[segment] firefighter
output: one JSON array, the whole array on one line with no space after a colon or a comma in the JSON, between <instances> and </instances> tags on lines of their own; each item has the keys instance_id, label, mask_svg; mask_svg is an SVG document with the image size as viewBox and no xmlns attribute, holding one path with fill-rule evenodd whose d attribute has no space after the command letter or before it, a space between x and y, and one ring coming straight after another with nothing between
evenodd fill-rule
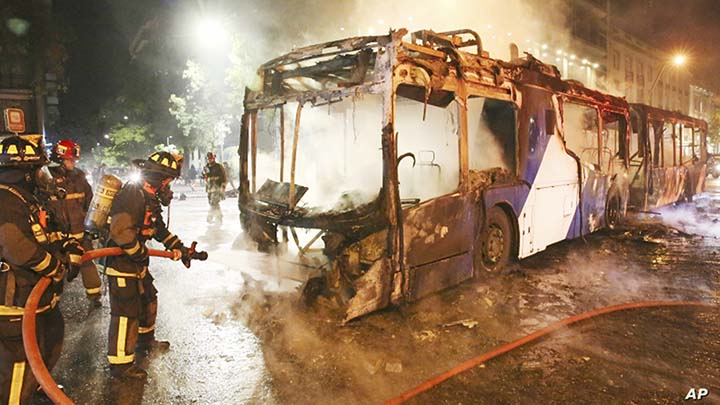
<instances>
[{"instance_id":1,"label":"firefighter","mask_svg":"<svg viewBox=\"0 0 720 405\"><path fill-rule=\"evenodd\" d=\"M61 140L52 148L51 159L52 163L49 168L57 187L65 190L66 196L62 199L52 197L49 206L56 221L61 226L61 230L71 237L82 241L85 250L92 250L92 243L90 237L86 235L84 221L93 196L93 192L84 172L75 166L80 156L80 146L69 140ZM97 268L91 260L80 266L80 272L87 297L95 308L101 306L101 282ZM69 275L68 280L72 281L73 275Z\"/></svg>"},{"instance_id":2,"label":"firefighter","mask_svg":"<svg viewBox=\"0 0 720 405\"><path fill-rule=\"evenodd\" d=\"M60 356L64 331L64 323L58 304L62 290L63 278L66 268L79 266L83 251L79 241L65 238L49 221L44 204L37 196L40 189L41 169L48 161L40 144L17 136L11 136L0 141L0 204L3 208L0 212L0 294L0 403L8 404L28 403L37 389L37 383L29 366L23 346L21 323L24 307L32 289L42 277L50 277L53 282L41 297L37 311L37 338L41 356L49 369L53 368Z\"/></svg>"},{"instance_id":3,"label":"firefighter","mask_svg":"<svg viewBox=\"0 0 720 405\"><path fill-rule=\"evenodd\" d=\"M110 211L110 246L120 246L126 254L109 258L106 270L110 293L111 319L108 337L108 356L112 377L142 379L148 374L134 363L134 352L168 351L170 342L155 340L155 323L157 311L157 291L153 284L153 278L148 269L148 251L145 244L151 237L162 243L166 249L175 252L174 259L189 263L191 254L178 237L168 231L162 217L162 205L168 205L172 197L169 184L180 175L181 157L165 152L155 152L146 160L134 161L140 169L141 181L125 183L114 198Z\"/></svg>"},{"instance_id":4,"label":"firefighter","mask_svg":"<svg viewBox=\"0 0 720 405\"><path fill-rule=\"evenodd\" d=\"M203 170L202 174L206 184L206 190L210 207L207 218L207 223L222 222L222 213L219 205L220 201L224 199L225 190L227 182L225 170L221 164L217 163L213 152L208 152L206 156L207 163Z\"/></svg>"}]
</instances>

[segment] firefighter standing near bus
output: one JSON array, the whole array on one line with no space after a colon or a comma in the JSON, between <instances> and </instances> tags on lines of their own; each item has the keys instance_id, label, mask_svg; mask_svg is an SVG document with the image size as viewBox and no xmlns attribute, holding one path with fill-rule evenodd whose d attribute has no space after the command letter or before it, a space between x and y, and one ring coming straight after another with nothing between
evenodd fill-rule
<instances>
[{"instance_id":1,"label":"firefighter standing near bus","mask_svg":"<svg viewBox=\"0 0 720 405\"><path fill-rule=\"evenodd\" d=\"M84 172L75 166L80 157L80 147L75 142L68 140L61 140L53 146L50 160L52 161L49 168L57 187L65 190L66 194L64 198L51 198L49 204L52 213L62 230L71 237L82 241L85 250L92 250L92 243L89 235L85 234L85 228L84 221L93 196L93 192ZM95 307L100 307L101 289L101 282L97 268L91 260L81 265L80 272L87 297ZM69 281L74 278L71 274Z\"/></svg>"},{"instance_id":2,"label":"firefighter standing near bus","mask_svg":"<svg viewBox=\"0 0 720 405\"><path fill-rule=\"evenodd\" d=\"M108 278L111 312L111 319L108 337L108 356L112 376L122 378L141 379L147 376L146 371L134 364L135 352L165 351L169 349L169 342L155 340L155 324L157 312L157 291L153 283L153 278L148 269L148 250L145 244L151 238L161 242L166 249L175 253L174 260L182 260L188 268L192 255L192 249L186 248L179 238L168 230L163 220L161 205L169 205L172 195L169 184L180 175L181 157L165 152L155 152L146 160L134 161L141 171L141 181L124 184L114 197L110 210L109 245L121 247L125 255L108 258L106 273Z\"/></svg>"},{"instance_id":3,"label":"firefighter standing near bus","mask_svg":"<svg viewBox=\"0 0 720 405\"><path fill-rule=\"evenodd\" d=\"M41 169L48 162L41 144L18 136L11 136L0 141L0 243L0 341L0 403L28 403L37 390L37 382L28 364L24 349L21 328L24 307L31 291L42 277L50 277L53 282L40 299L37 311L37 337L41 356L50 371L59 359L64 335L64 322L58 304L62 290L63 277L67 269L78 269L83 251L80 241L67 237L56 229L48 217L45 204L39 197L41 189L53 180L43 178Z\"/></svg>"},{"instance_id":4,"label":"firefighter standing near bus","mask_svg":"<svg viewBox=\"0 0 720 405\"><path fill-rule=\"evenodd\" d=\"M202 174L206 184L206 190L210 207L207 218L207 222L212 223L216 221L222 223L222 214L219 203L224 199L225 190L227 182L226 172L223 166L216 162L215 154L209 151L206 156L207 163L203 170Z\"/></svg>"}]
</instances>

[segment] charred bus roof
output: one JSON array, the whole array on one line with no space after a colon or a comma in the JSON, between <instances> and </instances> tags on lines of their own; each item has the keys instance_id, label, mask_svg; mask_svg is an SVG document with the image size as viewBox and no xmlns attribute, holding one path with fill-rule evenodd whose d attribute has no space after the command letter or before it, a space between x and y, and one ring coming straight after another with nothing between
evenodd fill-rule
<instances>
[{"instance_id":1,"label":"charred bus roof","mask_svg":"<svg viewBox=\"0 0 720 405\"><path fill-rule=\"evenodd\" d=\"M245 107L250 110L282 104L290 101L307 102L317 105L365 91L376 93L397 64L408 63L422 68L427 76L420 79L431 89L440 89L448 82L460 76L468 85L481 87L510 99L514 89L509 84L539 88L617 112L628 110L629 106L625 99L587 88L582 83L572 80L563 80L556 66L546 64L526 53L526 57L507 61L491 58L482 47L482 42L478 34L468 29L438 33L428 30L413 32L407 42L407 29L401 29L384 36L369 36L353 37L300 48L265 63L258 70L263 85L259 91L246 92ZM394 42L396 46L394 65L382 65L377 55ZM401 72L400 74L423 74L416 72Z\"/></svg>"},{"instance_id":2,"label":"charred bus roof","mask_svg":"<svg viewBox=\"0 0 720 405\"><path fill-rule=\"evenodd\" d=\"M708 125L706 121L685 115L677 111L669 111L643 104L635 103L630 105L632 110L644 115L647 120L669 122L675 124L681 124L685 126L691 126L694 128L699 128L707 130Z\"/></svg>"}]
</instances>

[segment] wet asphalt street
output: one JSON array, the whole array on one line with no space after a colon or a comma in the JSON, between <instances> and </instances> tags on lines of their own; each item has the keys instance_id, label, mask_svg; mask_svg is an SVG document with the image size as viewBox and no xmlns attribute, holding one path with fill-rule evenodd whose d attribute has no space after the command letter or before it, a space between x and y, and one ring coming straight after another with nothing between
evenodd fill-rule
<instances>
[{"instance_id":1,"label":"wet asphalt street","mask_svg":"<svg viewBox=\"0 0 720 405\"><path fill-rule=\"evenodd\" d=\"M68 286L62 304L67 326L63 355L53 374L76 403L100 404L377 403L389 399L460 362L568 316L591 309L630 301L696 299L718 302L720 284L720 181L713 181L709 192L693 204L664 209L657 215L635 218L625 230L589 236L587 240L562 243L517 265L500 279L478 280L410 305L370 315L343 327L335 310L321 307L309 311L297 305L296 282L276 279L278 274L297 279L303 272L265 254L240 249L236 201L228 198L222 205L225 216L222 226L206 224L206 202L202 197L173 202L169 228L188 244L194 240L211 255L207 262L194 262L191 269L165 259L152 259L151 268L159 294L157 337L171 341L171 352L142 360L149 372L148 381L129 384L111 380L106 359L109 308L106 296L101 309L89 310L79 280ZM680 403L691 384L711 388L707 403L720 403L720 318L717 310L664 310L621 314L578 326L470 371L416 398L414 403Z\"/></svg>"},{"instance_id":2,"label":"wet asphalt street","mask_svg":"<svg viewBox=\"0 0 720 405\"><path fill-rule=\"evenodd\" d=\"M102 308L89 311L80 279L70 285L63 297L62 308L67 323L63 355L53 374L66 389L66 393L78 403L98 404L185 403L222 403L269 402L270 396L262 352L258 340L250 330L240 322L225 315L238 298L243 282L242 272L252 272L251 267L263 265L256 253L231 251L231 246L239 228L235 201L223 200L222 207L226 213L223 225L208 225L206 221L207 203L204 198L191 198L173 203L169 227L188 244L195 239L199 248L210 252L210 261L194 263L188 270L181 263L152 257L150 269L159 292L159 310L157 324L157 338L171 341L171 352L146 359L141 363L148 368L149 378L145 383L122 384L110 379L106 356L109 304L104 294Z\"/></svg>"}]
</instances>

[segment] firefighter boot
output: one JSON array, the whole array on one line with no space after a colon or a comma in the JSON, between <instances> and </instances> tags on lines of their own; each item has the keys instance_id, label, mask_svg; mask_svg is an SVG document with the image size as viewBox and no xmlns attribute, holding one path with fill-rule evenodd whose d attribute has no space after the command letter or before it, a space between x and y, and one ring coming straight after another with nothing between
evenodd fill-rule
<instances>
[{"instance_id":1,"label":"firefighter boot","mask_svg":"<svg viewBox=\"0 0 720 405\"><path fill-rule=\"evenodd\" d=\"M111 375L113 378L128 379L145 379L147 376L147 372L140 367L134 364L130 363L131 364L115 365L110 366Z\"/></svg>"},{"instance_id":2,"label":"firefighter boot","mask_svg":"<svg viewBox=\"0 0 720 405\"><path fill-rule=\"evenodd\" d=\"M153 332L149 332L151 333L140 334L138 339L137 346L137 350L143 352L148 355L151 353L164 353L170 350L170 342L161 340L156 340Z\"/></svg>"},{"instance_id":3,"label":"firefighter boot","mask_svg":"<svg viewBox=\"0 0 720 405\"><path fill-rule=\"evenodd\" d=\"M90 308L91 310L102 306L101 298L101 294L97 293L99 294L89 294L88 293L87 298L90 304Z\"/></svg>"}]
</instances>

